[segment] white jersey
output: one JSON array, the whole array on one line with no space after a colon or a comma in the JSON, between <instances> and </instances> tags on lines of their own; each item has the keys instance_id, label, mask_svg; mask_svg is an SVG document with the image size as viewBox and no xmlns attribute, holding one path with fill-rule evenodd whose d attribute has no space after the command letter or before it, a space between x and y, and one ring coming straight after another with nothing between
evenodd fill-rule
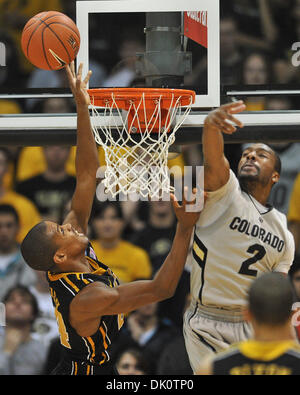
<instances>
[{"instance_id":1,"label":"white jersey","mask_svg":"<svg viewBox=\"0 0 300 395\"><path fill-rule=\"evenodd\" d=\"M294 258L294 240L292 234L288 231L286 217L274 208L269 210L240 189L240 185L234 173L230 169L230 177L226 185L216 191L208 193L208 198L195 228L192 252L191 292L193 299L204 306L235 310L240 310L245 306L248 288L256 277L264 273L273 271L287 273ZM263 210L265 214L259 215Z\"/></svg>"}]
</instances>

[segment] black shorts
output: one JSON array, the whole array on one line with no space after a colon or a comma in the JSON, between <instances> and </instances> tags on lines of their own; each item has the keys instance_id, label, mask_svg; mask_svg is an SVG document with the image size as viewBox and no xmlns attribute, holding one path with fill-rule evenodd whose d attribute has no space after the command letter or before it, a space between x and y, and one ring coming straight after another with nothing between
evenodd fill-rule
<instances>
[{"instance_id":1,"label":"black shorts","mask_svg":"<svg viewBox=\"0 0 300 395\"><path fill-rule=\"evenodd\" d=\"M86 362L75 361L63 359L56 367L51 373L51 375L119 375L113 364L107 363L98 366L96 365L87 364Z\"/></svg>"}]
</instances>

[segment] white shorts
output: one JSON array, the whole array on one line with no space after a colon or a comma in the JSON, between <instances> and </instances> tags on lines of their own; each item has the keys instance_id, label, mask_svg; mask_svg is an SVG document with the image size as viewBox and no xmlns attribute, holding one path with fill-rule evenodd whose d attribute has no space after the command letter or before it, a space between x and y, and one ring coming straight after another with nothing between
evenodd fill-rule
<instances>
[{"instance_id":1,"label":"white shorts","mask_svg":"<svg viewBox=\"0 0 300 395\"><path fill-rule=\"evenodd\" d=\"M183 330L186 348L192 369L195 373L203 359L208 356L227 349L231 344L249 339L252 335L252 328L250 324L245 322L241 313L223 309L209 308L203 306L199 306L197 302L192 301L191 306L185 311Z\"/></svg>"}]
</instances>

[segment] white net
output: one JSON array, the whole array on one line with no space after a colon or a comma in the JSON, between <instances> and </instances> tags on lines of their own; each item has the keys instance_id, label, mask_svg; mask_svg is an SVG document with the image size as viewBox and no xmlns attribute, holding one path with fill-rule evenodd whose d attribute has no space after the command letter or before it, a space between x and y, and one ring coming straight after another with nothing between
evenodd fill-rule
<instances>
[{"instance_id":1,"label":"white net","mask_svg":"<svg viewBox=\"0 0 300 395\"><path fill-rule=\"evenodd\" d=\"M106 164L103 181L106 194L115 197L121 194L128 196L136 195L152 200L159 199L175 190L171 185L168 164L168 156L169 148L175 141L175 135L189 113L193 102L193 96L191 96L189 105L181 107L181 96L172 96L167 109L162 107L163 103L163 95L153 98L151 112L146 104L148 99L144 92L139 99L130 100L125 111L119 108L115 95L111 92L111 97L105 103L105 109L100 113L92 103L92 117L104 117L105 122L92 123L95 140L104 150Z\"/></svg>"}]
</instances>

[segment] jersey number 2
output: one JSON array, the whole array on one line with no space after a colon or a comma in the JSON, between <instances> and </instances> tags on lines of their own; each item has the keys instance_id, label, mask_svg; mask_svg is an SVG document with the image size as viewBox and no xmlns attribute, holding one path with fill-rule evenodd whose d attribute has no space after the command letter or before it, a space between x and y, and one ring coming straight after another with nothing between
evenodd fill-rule
<instances>
[{"instance_id":1,"label":"jersey number 2","mask_svg":"<svg viewBox=\"0 0 300 395\"><path fill-rule=\"evenodd\" d=\"M256 254L243 262L239 271L239 274L249 275L255 277L257 276L257 270L250 269L249 266L255 263L260 260L265 256L266 252L265 248L261 245L259 244L255 244L251 246L250 246L247 251L249 253Z\"/></svg>"}]
</instances>

